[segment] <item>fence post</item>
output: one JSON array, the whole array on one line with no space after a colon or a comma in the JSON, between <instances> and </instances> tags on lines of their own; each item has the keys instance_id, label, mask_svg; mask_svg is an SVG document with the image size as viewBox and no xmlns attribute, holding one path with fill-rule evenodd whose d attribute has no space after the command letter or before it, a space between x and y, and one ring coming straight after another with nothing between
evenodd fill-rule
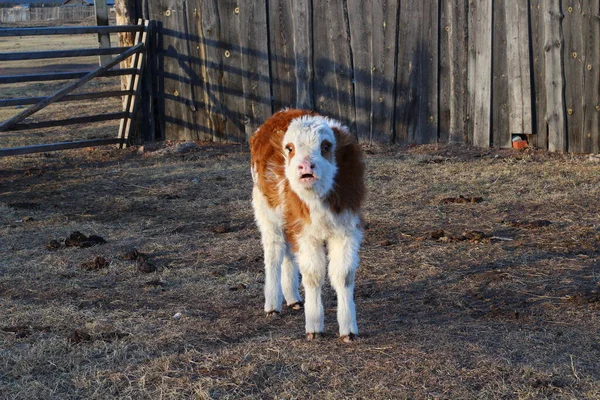
<instances>
[{"instance_id":1,"label":"fence post","mask_svg":"<svg viewBox=\"0 0 600 400\"><path fill-rule=\"evenodd\" d=\"M95 7L97 26L109 26L108 15L108 8L106 0L94 0L94 7ZM100 48L111 48L110 40L110 36L108 33L104 34L98 33L98 42ZM110 55L103 55L99 56L100 67L106 65L111 59Z\"/></svg>"}]
</instances>

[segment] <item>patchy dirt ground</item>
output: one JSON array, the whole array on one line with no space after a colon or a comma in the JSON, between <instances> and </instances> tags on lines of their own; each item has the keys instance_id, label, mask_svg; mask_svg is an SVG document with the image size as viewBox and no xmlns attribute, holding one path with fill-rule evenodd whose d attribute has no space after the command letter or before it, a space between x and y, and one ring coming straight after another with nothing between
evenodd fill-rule
<instances>
[{"instance_id":1,"label":"patchy dirt ground","mask_svg":"<svg viewBox=\"0 0 600 400\"><path fill-rule=\"evenodd\" d=\"M251 187L247 149L232 145L204 145L186 152L91 149L0 159L0 396L7 399L208 398L476 398L480 399L519 398L600 399L600 165L587 158L531 152L489 151L447 146L367 149L369 198L364 211L366 236L355 290L361 339L349 346L336 339L335 299L329 286L324 293L328 336L315 343L304 340L302 312L285 311L278 320L265 320L262 311L262 253L249 202Z\"/></svg>"}]
</instances>

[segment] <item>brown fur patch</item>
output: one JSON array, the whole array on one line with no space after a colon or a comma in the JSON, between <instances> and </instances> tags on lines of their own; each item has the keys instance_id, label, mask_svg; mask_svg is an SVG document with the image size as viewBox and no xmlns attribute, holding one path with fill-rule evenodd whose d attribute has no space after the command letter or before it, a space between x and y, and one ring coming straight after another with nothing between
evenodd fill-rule
<instances>
[{"instance_id":1,"label":"brown fur patch","mask_svg":"<svg viewBox=\"0 0 600 400\"><path fill-rule=\"evenodd\" d=\"M333 128L337 143L335 151L335 156L338 169L338 173L334 179L334 186L327 199L333 212L339 213L344 210L349 209L354 212L359 211L365 196L366 190L364 181L365 165L362 156L362 151L359 145L351 135L337 128Z\"/></svg>"}]
</instances>

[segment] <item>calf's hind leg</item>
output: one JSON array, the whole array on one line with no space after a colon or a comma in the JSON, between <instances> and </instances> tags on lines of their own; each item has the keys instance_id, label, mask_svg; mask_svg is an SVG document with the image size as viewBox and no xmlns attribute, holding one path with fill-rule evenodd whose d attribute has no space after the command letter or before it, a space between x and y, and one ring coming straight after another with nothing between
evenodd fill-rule
<instances>
[{"instance_id":1,"label":"calf's hind leg","mask_svg":"<svg viewBox=\"0 0 600 400\"><path fill-rule=\"evenodd\" d=\"M265 284L264 289L265 299L264 310L269 316L280 313L283 299L281 283L281 268L286 250L286 242L282 227L283 223L282 216L268 205L267 201L264 196L256 186L253 190L253 205L255 213L255 217L261 236L264 253L265 275Z\"/></svg>"},{"instance_id":2,"label":"calf's hind leg","mask_svg":"<svg viewBox=\"0 0 600 400\"><path fill-rule=\"evenodd\" d=\"M299 277L298 268L292 257L288 249L285 254L283 259L281 280L283 293L285 299L288 307L294 310L301 310L303 307L302 299L299 293Z\"/></svg>"}]
</instances>

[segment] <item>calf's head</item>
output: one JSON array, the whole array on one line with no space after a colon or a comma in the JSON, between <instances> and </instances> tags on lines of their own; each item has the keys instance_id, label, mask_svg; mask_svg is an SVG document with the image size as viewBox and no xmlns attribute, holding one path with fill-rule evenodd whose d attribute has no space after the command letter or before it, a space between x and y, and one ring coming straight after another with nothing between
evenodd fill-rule
<instances>
[{"instance_id":1,"label":"calf's head","mask_svg":"<svg viewBox=\"0 0 600 400\"><path fill-rule=\"evenodd\" d=\"M282 145L286 162L285 173L292 189L301 197L314 197L323 198L332 189L337 170L335 155L336 140L329 119L318 116L307 116L292 120L283 138Z\"/></svg>"}]
</instances>

